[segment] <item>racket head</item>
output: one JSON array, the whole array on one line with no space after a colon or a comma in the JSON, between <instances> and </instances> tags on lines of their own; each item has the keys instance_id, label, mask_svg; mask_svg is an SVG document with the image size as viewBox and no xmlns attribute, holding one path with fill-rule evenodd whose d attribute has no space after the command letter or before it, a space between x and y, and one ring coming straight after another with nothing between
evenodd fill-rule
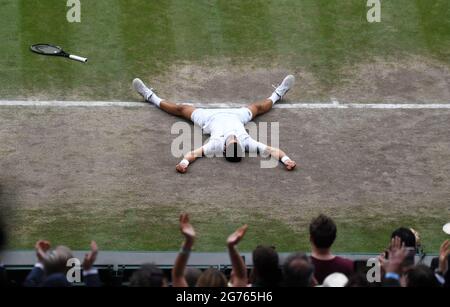
<instances>
[{"instance_id":1,"label":"racket head","mask_svg":"<svg viewBox=\"0 0 450 307\"><path fill-rule=\"evenodd\" d=\"M52 56L62 56L67 57L68 55L61 47L49 44L35 44L30 47L31 51L38 54Z\"/></svg>"}]
</instances>

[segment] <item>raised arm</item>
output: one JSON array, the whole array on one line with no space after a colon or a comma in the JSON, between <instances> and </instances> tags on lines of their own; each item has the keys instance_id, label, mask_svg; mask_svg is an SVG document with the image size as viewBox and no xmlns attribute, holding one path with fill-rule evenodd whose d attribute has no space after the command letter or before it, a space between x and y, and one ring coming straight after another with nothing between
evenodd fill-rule
<instances>
[{"instance_id":1,"label":"raised arm","mask_svg":"<svg viewBox=\"0 0 450 307\"><path fill-rule=\"evenodd\" d=\"M185 155L183 160L176 166L176 170L180 173L186 173L190 164L194 162L197 158L201 158L203 156L204 152L203 147L202 147L190 152Z\"/></svg>"},{"instance_id":2,"label":"raised arm","mask_svg":"<svg viewBox=\"0 0 450 307\"><path fill-rule=\"evenodd\" d=\"M185 239L181 248L181 250L176 259L174 267L172 271L172 279L173 287L188 287L188 284L185 278L185 270L195 238L195 230L189 222L189 216L186 214L182 214L180 217L180 232L184 235Z\"/></svg>"},{"instance_id":3,"label":"raised arm","mask_svg":"<svg viewBox=\"0 0 450 307\"><path fill-rule=\"evenodd\" d=\"M43 281L45 277L44 264L47 252L49 251L51 246L49 241L39 240L35 245L37 261L32 271L28 275L25 280L24 285L26 287L38 287Z\"/></svg>"},{"instance_id":4,"label":"raised arm","mask_svg":"<svg viewBox=\"0 0 450 307\"><path fill-rule=\"evenodd\" d=\"M291 159L287 156L285 152L280 149L268 146L265 150L265 152L269 154L276 159L283 163L288 171L293 171L296 167L296 162Z\"/></svg>"},{"instance_id":5,"label":"raised arm","mask_svg":"<svg viewBox=\"0 0 450 307\"><path fill-rule=\"evenodd\" d=\"M89 287L99 287L101 286L101 282L98 274L98 270L95 268L93 266L97 258L98 254L98 247L96 242L92 241L90 245L90 250L85 256L83 263L83 274L86 286Z\"/></svg>"},{"instance_id":6,"label":"raised arm","mask_svg":"<svg viewBox=\"0 0 450 307\"><path fill-rule=\"evenodd\" d=\"M228 249L234 275L232 287L246 287L248 282L247 269L245 263L243 259L240 255L237 249L237 244L241 241L245 234L248 228L248 224L241 227L228 237L227 242Z\"/></svg>"}]
</instances>

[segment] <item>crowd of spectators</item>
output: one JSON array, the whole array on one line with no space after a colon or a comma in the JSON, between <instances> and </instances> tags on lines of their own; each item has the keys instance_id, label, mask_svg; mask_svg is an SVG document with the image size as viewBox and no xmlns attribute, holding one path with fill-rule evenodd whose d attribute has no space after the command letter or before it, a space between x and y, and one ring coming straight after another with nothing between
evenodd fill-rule
<instances>
[{"instance_id":1,"label":"crowd of spectators","mask_svg":"<svg viewBox=\"0 0 450 307\"><path fill-rule=\"evenodd\" d=\"M179 221L180 231L184 238L182 245L169 276L155 264L143 264L139 269L135 270L126 285L132 287L305 287L371 287L375 286L394 287L448 287L450 283L449 261L450 245L449 239L442 243L438 257L428 266L415 259L420 243L419 234L412 229L402 227L393 231L388 246L376 260L373 272L368 272L370 267L358 265L355 261L334 255L331 248L337 237L337 227L332 219L324 215L320 215L312 220L309 227L311 250L308 254L300 252L294 253L282 260L274 246L257 246L252 253L252 269L247 268L245 261L238 250L238 245L244 237L248 229L247 225L242 226L229 236L226 243L232 269L228 275L216 268L210 268L203 271L189 266L189 258L196 239L196 232L187 214L182 214ZM36 256L36 264L23 283L23 287L67 287L75 285L67 278L70 268L67 264L73 257L72 252L68 247L60 246L52 248L50 242L41 240L35 244ZM99 251L96 242L91 242L90 251L85 255L82 265L83 283L89 287L102 287L102 281L94 265ZM0 264L0 286L8 286L8 277L5 268ZM6 237L2 227L0 227L0 249L4 246Z\"/></svg>"}]
</instances>

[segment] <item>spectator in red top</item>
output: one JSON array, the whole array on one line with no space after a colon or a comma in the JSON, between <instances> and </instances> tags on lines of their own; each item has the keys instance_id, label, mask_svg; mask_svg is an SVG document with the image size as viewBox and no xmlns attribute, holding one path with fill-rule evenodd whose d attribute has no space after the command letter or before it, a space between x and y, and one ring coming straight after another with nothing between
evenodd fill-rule
<instances>
[{"instance_id":1,"label":"spectator in red top","mask_svg":"<svg viewBox=\"0 0 450 307\"><path fill-rule=\"evenodd\" d=\"M315 269L315 277L318 283L321 285L326 277L333 273L342 273L350 278L354 271L354 266L353 261L333 255L331 252L331 247L336 238L337 230L336 225L332 219L324 215L320 215L312 221L309 228L310 232L310 240L312 247L311 259Z\"/></svg>"}]
</instances>

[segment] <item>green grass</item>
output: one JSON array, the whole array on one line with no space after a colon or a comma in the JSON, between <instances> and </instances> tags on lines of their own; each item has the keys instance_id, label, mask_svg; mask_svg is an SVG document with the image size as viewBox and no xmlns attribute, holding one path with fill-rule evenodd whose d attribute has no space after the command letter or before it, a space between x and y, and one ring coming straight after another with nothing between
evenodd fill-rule
<instances>
[{"instance_id":1,"label":"green grass","mask_svg":"<svg viewBox=\"0 0 450 307\"><path fill-rule=\"evenodd\" d=\"M43 209L31 209L19 210L7 216L11 240L9 249L31 249L37 239L47 239L57 244L64 244L76 249L86 249L92 239L96 240L103 250L144 251L177 251L183 239L178 228L178 213L193 207L194 212L207 205L153 205L111 209L109 205L94 204L88 205L67 204L63 206L53 205ZM250 226L244 241L240 245L241 251L250 251L259 244L276 246L278 250L283 252L300 251L310 251L308 229L309 217L302 218L296 225L288 225L281 221L271 217L266 213L254 213L244 209L237 211L226 207L211 214L192 214L191 220L197 232L196 251L209 252L225 251L225 243L227 236L240 226L246 223ZM406 213L401 215L389 214L370 214L371 210L367 208L355 208L340 213L324 212L334 217L338 227L338 238L333 248L337 252L371 253L383 250L389 241L390 233L399 226L414 227L421 235L427 253L437 253L440 245L446 238L441 229L447 218L440 212L426 212Z\"/></svg>"},{"instance_id":2,"label":"green grass","mask_svg":"<svg viewBox=\"0 0 450 307\"><path fill-rule=\"evenodd\" d=\"M340 82L340 69L375 58L403 58L407 55L418 55L439 60L444 65L450 64L450 3L446 0L408 0L382 1L382 23L370 24L365 20L367 9L365 0L334 1L326 0L201 0L190 1L178 0L82 0L82 23L69 24L66 20L66 0L1 0L0 5L0 34L2 41L0 52L0 98L43 96L56 99L75 98L85 99L124 100L133 98L129 88L130 80L137 75L159 74L167 70L169 65L183 61L190 61L207 65L210 60L230 59L235 65L251 63L257 66L279 65L313 73L324 89ZM73 52L89 57L91 62L87 65L36 56L28 51L29 45L38 42L54 42Z\"/></svg>"}]
</instances>

